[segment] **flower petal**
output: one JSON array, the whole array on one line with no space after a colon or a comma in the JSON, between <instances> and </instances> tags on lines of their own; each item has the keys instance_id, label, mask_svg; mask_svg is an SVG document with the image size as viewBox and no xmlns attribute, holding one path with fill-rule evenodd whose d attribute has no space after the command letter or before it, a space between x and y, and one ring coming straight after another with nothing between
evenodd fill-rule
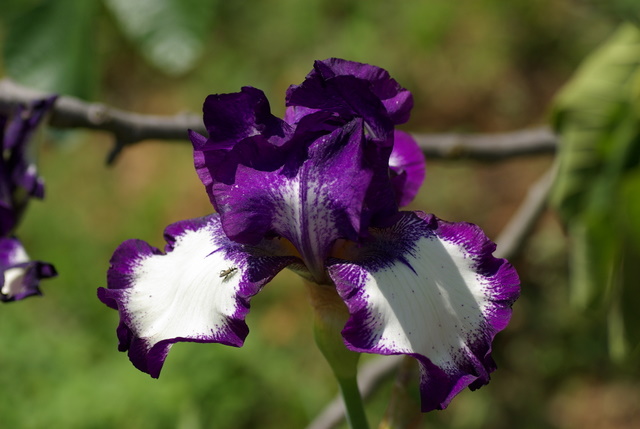
<instances>
[{"instance_id":1,"label":"flower petal","mask_svg":"<svg viewBox=\"0 0 640 429\"><path fill-rule=\"evenodd\" d=\"M157 378L171 346L178 341L201 342L213 342L240 347L249 331L244 320L249 310L250 299L283 268L298 259L290 256L278 256L272 248L249 248L230 241L222 232L219 216L215 214L207 217L179 222L166 228L165 237L167 241L166 254L140 240L130 240L122 243L114 253L108 273L108 288L100 288L97 293L102 302L120 312L121 321L117 331L120 351L129 351L129 358L137 368Z\"/></svg>"},{"instance_id":2,"label":"flower petal","mask_svg":"<svg viewBox=\"0 0 640 429\"><path fill-rule=\"evenodd\" d=\"M285 143L292 132L290 126L270 113L269 104L263 92L251 87L243 87L239 93L209 95L203 106L205 128L209 133L208 139L193 131L188 132L194 148L194 161L197 173L206 188L214 208L219 211L219 205L212 192L212 186L215 181L233 183L236 168L240 163L257 169L271 171L283 165L283 152L280 147Z\"/></svg>"},{"instance_id":3,"label":"flower petal","mask_svg":"<svg viewBox=\"0 0 640 429\"><path fill-rule=\"evenodd\" d=\"M372 65L335 58L314 62L314 69L307 76L301 85L292 85L287 92L287 105L319 109L351 112L370 120L379 113L373 108L378 103L370 104L368 92L381 102L388 117L394 125L405 123L409 119L410 111L413 106L413 99L411 93L402 87L392 78L386 70ZM303 108L298 111L287 112L290 118L298 118L309 111ZM349 88L349 83L358 82L356 88Z\"/></svg>"},{"instance_id":4,"label":"flower petal","mask_svg":"<svg viewBox=\"0 0 640 429\"><path fill-rule=\"evenodd\" d=\"M393 130L393 126L407 121L413 102L410 92L403 88L383 69L371 65L334 58L322 61L316 61L313 69L306 77L301 85L292 85L287 91L286 103L288 107L286 118L292 123L315 110L331 111L349 120L355 117L362 117L365 121L371 139L378 142L387 143Z\"/></svg>"},{"instance_id":5,"label":"flower petal","mask_svg":"<svg viewBox=\"0 0 640 429\"><path fill-rule=\"evenodd\" d=\"M272 172L259 171L241 165L237 167L235 181L230 185L220 182L213 185L213 192L219 207L225 232L232 240L251 243L271 234L287 238L300 253L316 281L325 281L324 261L333 242L338 238L358 239L363 227L362 214L365 197L372 175L371 166L364 161L363 129L362 120L358 119L317 139L309 146L290 153L289 158L282 168Z\"/></svg>"},{"instance_id":6,"label":"flower petal","mask_svg":"<svg viewBox=\"0 0 640 429\"><path fill-rule=\"evenodd\" d=\"M447 223L431 215L405 212L399 222L391 228L373 231L373 240L357 250L354 262L333 261L328 271L352 314L342 333L349 348L355 351L382 354L406 354L415 357L420 363L422 376L421 391L423 411L445 408L453 397L467 386L475 389L487 383L495 366L491 353L491 344L495 334L506 326L510 317L512 304L519 294L518 275L508 261L492 257L495 246L476 225L464 223Z\"/></svg>"},{"instance_id":7,"label":"flower petal","mask_svg":"<svg viewBox=\"0 0 640 429\"><path fill-rule=\"evenodd\" d=\"M39 288L39 282L41 279L54 277L57 275L55 268L50 264L37 261L31 261L19 240L15 238L0 238L0 301L8 302L20 300L30 296L42 294Z\"/></svg>"},{"instance_id":8,"label":"flower petal","mask_svg":"<svg viewBox=\"0 0 640 429\"><path fill-rule=\"evenodd\" d=\"M424 180L426 170L425 157L417 143L410 134L395 129L394 136L394 145L389 160L389 167L392 172L391 182L396 194L396 201L400 207L408 205L416 196Z\"/></svg>"},{"instance_id":9,"label":"flower petal","mask_svg":"<svg viewBox=\"0 0 640 429\"><path fill-rule=\"evenodd\" d=\"M7 124L4 132L2 145L4 150L8 152L8 159L3 160L6 164L5 170L12 187L21 187L31 196L42 199L44 195L44 184L42 180L37 174L36 166L28 158L28 150L27 145L33 133L46 114L52 107L58 96L52 96L45 99L33 101L27 108L20 106Z\"/></svg>"}]
</instances>

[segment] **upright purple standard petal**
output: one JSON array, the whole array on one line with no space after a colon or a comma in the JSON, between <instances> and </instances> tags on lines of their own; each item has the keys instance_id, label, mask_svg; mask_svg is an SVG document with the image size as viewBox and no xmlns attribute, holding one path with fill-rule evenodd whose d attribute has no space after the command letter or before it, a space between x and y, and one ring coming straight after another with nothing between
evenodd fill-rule
<instances>
[{"instance_id":1,"label":"upright purple standard petal","mask_svg":"<svg viewBox=\"0 0 640 429\"><path fill-rule=\"evenodd\" d=\"M282 166L284 156L281 147L292 133L290 126L270 113L269 103L262 91L246 86L238 93L209 95L203 106L205 126L209 134L208 139L193 131L189 131L194 150L194 163L199 177L205 186L210 199L216 211L222 211L212 191L213 183L221 181L228 184L233 182L236 169L239 164L266 171L272 171Z\"/></svg>"},{"instance_id":2,"label":"upright purple standard petal","mask_svg":"<svg viewBox=\"0 0 640 429\"><path fill-rule=\"evenodd\" d=\"M287 95L287 120L283 121L271 115L268 102L261 91L246 86L240 93L208 96L203 108L205 125L210 134L207 138L191 131L195 166L215 208L221 215L224 232L234 241L247 244L256 243L266 236L279 235L291 240L305 260L316 281L324 281L323 261L332 242L339 238L355 240L367 234L369 225L384 227L395 222L399 200L409 199L400 192L413 193L414 177L408 181L404 165L393 166L399 171L390 179L389 160L394 144L393 125L407 115L412 103L410 94L382 69L364 64L332 59L315 63L315 68L301 86L289 88Z\"/></svg>"},{"instance_id":3,"label":"upright purple standard petal","mask_svg":"<svg viewBox=\"0 0 640 429\"><path fill-rule=\"evenodd\" d=\"M129 351L129 358L137 368L157 378L171 346L180 341L220 343L240 347L249 331L244 320L249 310L250 299L283 268L298 259L288 256L276 256L276 248L249 248L230 241L223 233L218 214L207 217L179 222L168 227L165 232L167 243L166 254L140 240L130 240L122 243L114 253L108 273L108 288L100 288L97 295L103 303L119 311L121 320L117 330L120 351Z\"/></svg>"},{"instance_id":4,"label":"upright purple standard petal","mask_svg":"<svg viewBox=\"0 0 640 429\"><path fill-rule=\"evenodd\" d=\"M476 225L464 223L447 223L431 215L404 213L402 219L391 228L373 231L371 241L354 250L354 261L333 261L329 271L339 293L346 302L351 316L343 331L343 336L349 348L355 351L382 354L408 354L419 360L422 375L421 390L423 412L445 408L454 396L466 387L477 388L487 383L495 366L491 353L491 344L495 334L506 327L511 314L511 307L519 293L518 275L507 261L492 256L495 246Z\"/></svg>"},{"instance_id":5,"label":"upright purple standard petal","mask_svg":"<svg viewBox=\"0 0 640 429\"><path fill-rule=\"evenodd\" d=\"M291 120L295 120L315 109L335 112L339 115L362 117L371 131L375 140L383 141L390 137L393 126L407 121L413 104L412 94L391 78L386 70L366 64L334 58L321 61L315 61L313 70L309 73L302 84L291 86L287 92L287 106L291 107L288 116Z\"/></svg>"},{"instance_id":6,"label":"upright purple standard petal","mask_svg":"<svg viewBox=\"0 0 640 429\"><path fill-rule=\"evenodd\" d=\"M393 149L389 158L389 167L391 171L391 182L396 195L396 201L400 207L408 205L416 196L424 180L426 170L425 157L417 143L408 133L402 131L396 130L394 134L394 144Z\"/></svg>"},{"instance_id":7,"label":"upright purple standard petal","mask_svg":"<svg viewBox=\"0 0 640 429\"><path fill-rule=\"evenodd\" d=\"M345 126L319 138L297 152L292 150L283 167L273 172L259 171L243 165L237 165L235 180L232 184L214 183L212 192L215 196L221 214L224 230L231 239L242 242L256 241L265 236L275 235L287 238L300 253L315 281L321 282L325 281L324 263L333 242L339 238L358 239L366 225L361 222L365 196L372 177L372 167L366 162L362 143L363 135L362 120L355 120Z\"/></svg>"},{"instance_id":8,"label":"upright purple standard petal","mask_svg":"<svg viewBox=\"0 0 640 429\"><path fill-rule=\"evenodd\" d=\"M57 274L54 267L50 264L37 261L31 261L19 240L12 238L0 238L0 301L17 301L33 295L42 295L39 286L40 279L55 277Z\"/></svg>"}]
</instances>

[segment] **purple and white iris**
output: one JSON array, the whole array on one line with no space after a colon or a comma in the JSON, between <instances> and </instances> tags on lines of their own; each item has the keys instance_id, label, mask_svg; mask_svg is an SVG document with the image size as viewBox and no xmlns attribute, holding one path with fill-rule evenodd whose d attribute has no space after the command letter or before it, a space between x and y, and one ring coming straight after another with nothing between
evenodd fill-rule
<instances>
[{"instance_id":1,"label":"purple and white iris","mask_svg":"<svg viewBox=\"0 0 640 429\"><path fill-rule=\"evenodd\" d=\"M492 338L508 324L512 305L519 293L519 280L514 268L505 260L492 257L495 246L475 224L448 223L426 213L398 211L413 199L424 177L424 157L412 137L393 128L408 120L413 101L411 94L379 67L336 59L317 61L304 82L287 90L285 120L273 116L263 91L247 86L238 93L208 96L204 104L204 121L209 138L190 131L196 168L217 214L172 224L165 230L166 247L164 253L141 240L126 240L114 253L108 273L108 288L99 288L99 299L120 312L119 349L127 352L135 367L157 378L171 346L178 341L214 342L241 347L249 331L244 320L252 297L286 266L320 287L333 287L347 306L350 316L342 332L346 348L357 352L412 355L420 362L422 410L443 409L465 387L477 388L487 383L495 365L491 357Z\"/></svg>"},{"instance_id":2,"label":"purple and white iris","mask_svg":"<svg viewBox=\"0 0 640 429\"><path fill-rule=\"evenodd\" d=\"M50 264L38 261L31 261L21 243L13 234L30 199L35 198L42 199L44 195L44 182L38 175L35 164L31 162L28 155L29 143L34 132L55 101L56 96L41 100L36 100L28 106L18 106L11 117L0 115L0 136L2 143L2 153L0 160L0 302L15 301L34 295L40 295L39 283L41 279L54 277L56 273L55 268Z\"/></svg>"}]
</instances>

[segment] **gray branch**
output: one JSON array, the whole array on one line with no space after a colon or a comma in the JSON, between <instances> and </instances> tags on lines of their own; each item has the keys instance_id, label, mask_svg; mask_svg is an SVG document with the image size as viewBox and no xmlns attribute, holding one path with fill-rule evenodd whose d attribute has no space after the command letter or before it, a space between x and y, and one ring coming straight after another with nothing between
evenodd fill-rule
<instances>
[{"instance_id":1,"label":"gray branch","mask_svg":"<svg viewBox=\"0 0 640 429\"><path fill-rule=\"evenodd\" d=\"M83 128L111 132L115 138L115 146L107 161L111 163L124 147L145 140L188 140L187 130L192 129L201 133L206 133L200 116L192 114L181 114L173 116L148 115L125 111L113 108L100 103L89 103L74 97L66 96L60 96L56 101L51 113L49 125L58 128ZM19 85L8 79L1 79L0 84L0 113L8 113L19 104L25 104L35 99L44 98L51 95Z\"/></svg>"},{"instance_id":2,"label":"gray branch","mask_svg":"<svg viewBox=\"0 0 640 429\"><path fill-rule=\"evenodd\" d=\"M50 121L51 126L59 128L83 128L106 131L113 134L116 142L114 151L110 158L114 159L123 147L145 140L187 140L187 128L206 134L201 115L189 114L181 114L173 116L147 115L116 109L100 103L89 103L70 96L60 96L54 106ZM512 157L554 153L557 146L557 138L547 126L518 131L488 134L433 134L417 133L413 134L426 156L432 159L471 159L483 161L497 161ZM24 104L34 99L47 97L49 94L19 85L8 79L1 79L0 84L0 113L7 113L18 104Z\"/></svg>"},{"instance_id":3,"label":"gray branch","mask_svg":"<svg viewBox=\"0 0 640 429\"><path fill-rule=\"evenodd\" d=\"M516 212L510 219L506 226L502 230L496 240L497 248L493 255L497 257L509 259L517 256L533 229L537 221L544 211L551 188L554 182L557 170L557 165L555 164L533 184L529 187L526 198L521 204Z\"/></svg>"},{"instance_id":4,"label":"gray branch","mask_svg":"<svg viewBox=\"0 0 640 429\"><path fill-rule=\"evenodd\" d=\"M557 137L547 126L510 132L479 134L432 134L414 133L413 136L423 150L427 158L454 159L472 159L482 161L498 161L513 157L555 153L558 143Z\"/></svg>"}]
</instances>

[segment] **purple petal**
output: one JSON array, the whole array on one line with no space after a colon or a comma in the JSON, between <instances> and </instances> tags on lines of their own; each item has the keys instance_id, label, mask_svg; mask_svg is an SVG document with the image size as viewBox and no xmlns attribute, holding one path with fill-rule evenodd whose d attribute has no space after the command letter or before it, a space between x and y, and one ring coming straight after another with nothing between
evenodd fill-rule
<instances>
[{"instance_id":1,"label":"purple petal","mask_svg":"<svg viewBox=\"0 0 640 429\"><path fill-rule=\"evenodd\" d=\"M44 117L53 106L57 98L55 95L47 98L33 101L28 107L20 106L18 107L7 124L4 132L3 143L3 147L5 150L24 145L31 137L34 131L38 126Z\"/></svg>"},{"instance_id":2,"label":"purple petal","mask_svg":"<svg viewBox=\"0 0 640 429\"><path fill-rule=\"evenodd\" d=\"M211 191L214 181L233 182L236 168L240 164L261 170L271 171L283 166L283 151L281 147L288 139L292 133L290 126L270 113L269 104L263 92L252 87L244 87L240 93L212 95L208 96L203 106L205 126L210 134L208 139L193 131L189 132L194 149L194 163L199 177L204 184L214 208L219 212L219 205Z\"/></svg>"},{"instance_id":3,"label":"purple petal","mask_svg":"<svg viewBox=\"0 0 640 429\"><path fill-rule=\"evenodd\" d=\"M11 231L15 228L19 220L19 214L17 209L13 206L12 202L8 196L9 201L6 200L1 190L0 192L0 237L5 237L10 235ZM0 190L3 188L1 180L0 182Z\"/></svg>"},{"instance_id":4,"label":"purple petal","mask_svg":"<svg viewBox=\"0 0 640 429\"><path fill-rule=\"evenodd\" d=\"M314 62L314 68L301 85L292 85L287 91L287 106L301 106L296 110L287 110L287 119L295 121L314 109L334 112L340 116L350 117L362 117L366 123L372 139L376 141L385 142L390 136L393 126L407 121L413 102L410 92L403 88L383 69L366 64L332 58L327 60Z\"/></svg>"},{"instance_id":5,"label":"purple petal","mask_svg":"<svg viewBox=\"0 0 640 429\"><path fill-rule=\"evenodd\" d=\"M402 219L391 228L372 231L373 240L354 250L353 262L333 261L329 271L338 291L348 306L351 316L343 331L343 336L349 348L355 351L382 354L406 354L414 357L420 362L422 411L445 408L454 396L466 387L474 389L487 383L496 365L491 357L491 344L496 333L505 328L510 318L512 305L519 295L519 280L516 272L506 260L492 257L495 246L476 225L464 223L448 223L422 213L404 213Z\"/></svg>"},{"instance_id":6,"label":"purple petal","mask_svg":"<svg viewBox=\"0 0 640 429\"><path fill-rule=\"evenodd\" d=\"M425 176L426 168L425 157L417 143L408 133L399 130L395 130L394 137L394 145L389 160L389 167L392 172L391 182L396 194L396 201L400 207L406 206L414 199L423 183Z\"/></svg>"},{"instance_id":7,"label":"purple petal","mask_svg":"<svg viewBox=\"0 0 640 429\"><path fill-rule=\"evenodd\" d=\"M100 288L97 295L103 303L119 311L121 320L117 330L120 351L129 351L129 358L137 368L157 378L171 346L179 341L220 343L240 347L249 331L244 320L249 310L250 299L283 268L298 259L288 256L279 256L269 248L253 249L230 241L222 231L219 216L215 214L207 217L183 221L171 225L165 230L166 254L140 240L130 240L122 243L114 253L108 273L108 288Z\"/></svg>"},{"instance_id":8,"label":"purple petal","mask_svg":"<svg viewBox=\"0 0 640 429\"><path fill-rule=\"evenodd\" d=\"M206 99L203 108L205 125L209 135L210 142L214 143L220 148L230 149L239 141L257 135L261 135L268 139L273 138L284 137L287 131L282 121L271 114L269 103L263 92L255 88L249 87L243 87L239 93L209 95Z\"/></svg>"},{"instance_id":9,"label":"purple petal","mask_svg":"<svg viewBox=\"0 0 640 429\"><path fill-rule=\"evenodd\" d=\"M0 238L0 302L17 301L33 295L42 295L39 286L40 279L55 277L57 274L55 268L50 264L37 261L31 261L19 240L12 238Z\"/></svg>"},{"instance_id":10,"label":"purple petal","mask_svg":"<svg viewBox=\"0 0 640 429\"><path fill-rule=\"evenodd\" d=\"M338 238L357 240L366 224L362 219L365 197L372 178L372 169L365 159L362 120L355 120L349 124L317 139L311 145L289 153L289 157L283 167L273 172L263 172L238 164L235 179L231 185L221 182L214 184L213 190L220 212L225 233L233 240L246 243L253 243L268 235L276 235L287 238L300 253L316 281L324 281L324 261L333 242Z\"/></svg>"},{"instance_id":11,"label":"purple petal","mask_svg":"<svg viewBox=\"0 0 640 429\"><path fill-rule=\"evenodd\" d=\"M371 91L381 100L394 124L398 125L408 121L413 104L413 99L411 93L407 90L403 88L391 77L387 71L381 68L367 64L334 58L331 58L320 62L327 68L323 68L323 74L328 75L351 75L363 80L370 82Z\"/></svg>"},{"instance_id":12,"label":"purple petal","mask_svg":"<svg viewBox=\"0 0 640 429\"><path fill-rule=\"evenodd\" d=\"M10 118L2 118L3 129L0 134L2 138L3 155L0 159L0 212L0 235L6 236L14 229L30 197L44 198L44 182L38 175L35 164L29 159L28 144L35 130L45 115L54 104L57 97L53 96L48 98L34 101L29 107L19 106Z\"/></svg>"}]
</instances>

